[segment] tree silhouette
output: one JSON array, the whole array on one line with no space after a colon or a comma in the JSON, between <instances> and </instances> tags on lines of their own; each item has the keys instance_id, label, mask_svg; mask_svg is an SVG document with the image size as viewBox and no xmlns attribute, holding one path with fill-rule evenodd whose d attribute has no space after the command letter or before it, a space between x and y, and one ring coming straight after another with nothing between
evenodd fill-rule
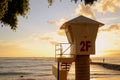
<instances>
[{"instance_id":1,"label":"tree silhouette","mask_svg":"<svg viewBox=\"0 0 120 80\"><path fill-rule=\"evenodd\" d=\"M29 0L0 0L0 19L1 23L5 25L9 25L10 26L12 30L16 30L17 26L18 18L16 17L21 16L25 17L25 16L27 13L29 9Z\"/></svg>"}]
</instances>

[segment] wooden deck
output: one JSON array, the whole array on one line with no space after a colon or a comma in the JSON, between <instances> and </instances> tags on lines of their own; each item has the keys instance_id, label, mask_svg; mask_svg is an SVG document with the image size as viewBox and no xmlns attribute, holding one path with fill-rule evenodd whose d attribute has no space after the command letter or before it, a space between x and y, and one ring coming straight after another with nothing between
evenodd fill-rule
<instances>
[{"instance_id":1,"label":"wooden deck","mask_svg":"<svg viewBox=\"0 0 120 80\"><path fill-rule=\"evenodd\" d=\"M57 57L57 62L68 63L69 64L73 62L74 62L74 58L72 57L59 57L58 59Z\"/></svg>"}]
</instances>

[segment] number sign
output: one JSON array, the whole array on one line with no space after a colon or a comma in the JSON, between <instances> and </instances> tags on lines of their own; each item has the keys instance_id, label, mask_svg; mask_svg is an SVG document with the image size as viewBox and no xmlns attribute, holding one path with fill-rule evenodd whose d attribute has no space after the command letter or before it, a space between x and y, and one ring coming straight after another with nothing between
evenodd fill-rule
<instances>
[{"instance_id":1,"label":"number sign","mask_svg":"<svg viewBox=\"0 0 120 80\"><path fill-rule=\"evenodd\" d=\"M81 52L85 52L89 51L89 49L91 46L91 41L81 41L80 44L81 48L80 49Z\"/></svg>"}]
</instances>

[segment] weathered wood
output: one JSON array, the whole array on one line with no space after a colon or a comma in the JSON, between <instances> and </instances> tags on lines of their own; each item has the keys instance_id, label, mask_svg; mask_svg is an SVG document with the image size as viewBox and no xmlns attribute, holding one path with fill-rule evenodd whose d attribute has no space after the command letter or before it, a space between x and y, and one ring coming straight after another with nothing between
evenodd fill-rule
<instances>
[{"instance_id":1,"label":"weathered wood","mask_svg":"<svg viewBox=\"0 0 120 80\"><path fill-rule=\"evenodd\" d=\"M76 76L75 74L75 80L90 80L90 66L89 59L90 61L89 56L90 55L77 55L75 61L75 72Z\"/></svg>"}]
</instances>

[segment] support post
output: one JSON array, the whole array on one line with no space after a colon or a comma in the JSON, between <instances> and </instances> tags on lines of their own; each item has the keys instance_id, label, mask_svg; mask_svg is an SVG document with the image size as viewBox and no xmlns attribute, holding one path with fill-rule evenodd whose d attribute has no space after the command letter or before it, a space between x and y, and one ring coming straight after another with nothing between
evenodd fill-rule
<instances>
[{"instance_id":1,"label":"support post","mask_svg":"<svg viewBox=\"0 0 120 80\"><path fill-rule=\"evenodd\" d=\"M90 64L89 59L90 61L89 56L90 55L76 55L75 64L75 80L90 80Z\"/></svg>"},{"instance_id":2,"label":"support post","mask_svg":"<svg viewBox=\"0 0 120 80\"><path fill-rule=\"evenodd\" d=\"M57 73L58 71L57 76L57 80L59 80L59 61L57 67L58 65L58 70Z\"/></svg>"}]
</instances>

